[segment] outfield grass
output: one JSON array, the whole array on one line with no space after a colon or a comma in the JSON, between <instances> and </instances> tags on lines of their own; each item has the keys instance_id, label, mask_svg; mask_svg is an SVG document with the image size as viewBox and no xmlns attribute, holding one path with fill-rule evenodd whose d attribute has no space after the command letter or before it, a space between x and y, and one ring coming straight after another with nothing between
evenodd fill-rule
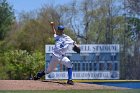
<instances>
[{"instance_id":1,"label":"outfield grass","mask_svg":"<svg viewBox=\"0 0 140 93\"><path fill-rule=\"evenodd\" d=\"M76 82L140 82L140 80L73 80Z\"/></svg>"},{"instance_id":2,"label":"outfield grass","mask_svg":"<svg viewBox=\"0 0 140 93\"><path fill-rule=\"evenodd\" d=\"M27 90L23 90L17 91L19 90L15 91L16 90L12 91L0 91L0 93L140 93L140 89L129 89L125 90L36 90L28 91L30 90L25 91Z\"/></svg>"}]
</instances>

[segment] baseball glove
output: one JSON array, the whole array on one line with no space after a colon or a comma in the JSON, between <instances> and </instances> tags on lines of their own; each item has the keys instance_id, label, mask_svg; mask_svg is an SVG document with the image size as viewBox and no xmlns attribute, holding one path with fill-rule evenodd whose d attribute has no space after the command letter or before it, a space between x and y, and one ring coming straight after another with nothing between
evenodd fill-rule
<instances>
[{"instance_id":1,"label":"baseball glove","mask_svg":"<svg viewBox=\"0 0 140 93\"><path fill-rule=\"evenodd\" d=\"M80 53L80 48L78 46L74 45L73 50L74 51L78 53Z\"/></svg>"}]
</instances>

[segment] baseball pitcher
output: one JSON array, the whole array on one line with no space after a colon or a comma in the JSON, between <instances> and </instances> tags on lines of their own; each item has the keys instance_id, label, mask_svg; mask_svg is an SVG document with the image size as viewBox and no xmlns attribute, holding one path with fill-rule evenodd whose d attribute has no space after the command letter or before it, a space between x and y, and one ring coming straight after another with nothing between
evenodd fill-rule
<instances>
[{"instance_id":1,"label":"baseball pitcher","mask_svg":"<svg viewBox=\"0 0 140 93\"><path fill-rule=\"evenodd\" d=\"M52 31L54 34L55 46L53 50L53 53L52 58L49 65L48 66L47 70L45 71L38 72L36 76L34 76L34 80L38 80L39 79L46 74L48 74L53 71L54 71L55 67L56 69L57 64L61 64L66 66L68 71L68 77L67 84L74 85L73 81L72 80L72 64L70 60L66 57L66 52L68 49L69 45L73 45L74 46L73 49L75 52L80 53L80 49L76 44L68 35L64 34L64 26L61 25L57 27L57 31L56 29L55 31L54 22L51 22Z\"/></svg>"}]
</instances>

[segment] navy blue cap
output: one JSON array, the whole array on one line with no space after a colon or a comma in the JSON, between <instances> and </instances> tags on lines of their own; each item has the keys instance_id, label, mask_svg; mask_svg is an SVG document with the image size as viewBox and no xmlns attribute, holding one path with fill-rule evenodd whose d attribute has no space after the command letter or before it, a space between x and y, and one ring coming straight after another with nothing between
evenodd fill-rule
<instances>
[{"instance_id":1,"label":"navy blue cap","mask_svg":"<svg viewBox=\"0 0 140 93\"><path fill-rule=\"evenodd\" d=\"M60 25L61 26L58 26L57 30L64 30L64 26Z\"/></svg>"}]
</instances>

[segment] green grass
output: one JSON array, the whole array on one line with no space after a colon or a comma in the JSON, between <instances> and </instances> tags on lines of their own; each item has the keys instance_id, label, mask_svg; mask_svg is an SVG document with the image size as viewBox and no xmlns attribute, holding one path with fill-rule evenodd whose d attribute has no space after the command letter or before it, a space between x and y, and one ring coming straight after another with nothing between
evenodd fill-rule
<instances>
[{"instance_id":1,"label":"green grass","mask_svg":"<svg viewBox=\"0 0 140 93\"><path fill-rule=\"evenodd\" d=\"M140 80L73 80L76 82L140 82Z\"/></svg>"},{"instance_id":2,"label":"green grass","mask_svg":"<svg viewBox=\"0 0 140 93\"><path fill-rule=\"evenodd\" d=\"M17 91L19 90L15 91L16 90L12 91L0 91L0 93L140 93L140 89L129 89L125 90L31 90L33 91L29 90L31 91L27 90L21 90Z\"/></svg>"}]
</instances>

